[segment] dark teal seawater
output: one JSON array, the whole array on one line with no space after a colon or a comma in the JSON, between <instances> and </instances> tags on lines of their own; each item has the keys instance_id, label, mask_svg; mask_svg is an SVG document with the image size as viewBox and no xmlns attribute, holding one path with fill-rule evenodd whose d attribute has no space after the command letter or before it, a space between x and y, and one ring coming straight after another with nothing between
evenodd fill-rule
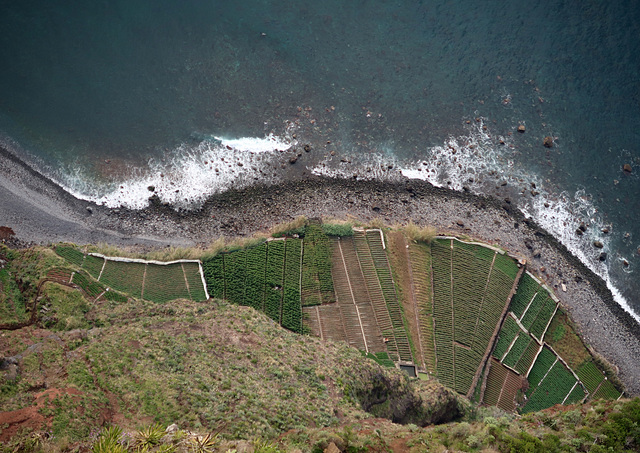
<instances>
[{"instance_id":1,"label":"dark teal seawater","mask_svg":"<svg viewBox=\"0 0 640 453\"><path fill-rule=\"evenodd\" d=\"M454 177L454 187L473 174L477 192L495 193L495 176L520 190L534 181L549 208L534 199L522 202L526 209L601 274L609 277L627 301L640 312L639 253L640 231L640 1L509 2L505 1L325 1L321 2L257 1L231 2L191 0L175 2L153 0L93 2L0 1L0 131L16 142L21 152L39 160L41 168L76 191L95 198L112 189L104 180L120 185L117 172L137 167L142 174L149 163L202 152L198 139L211 135L230 137L264 137L267 133L286 134L286 121L300 121L299 136L335 143L338 151L354 157L380 154L409 169L425 159L455 159L441 149L450 136L462 147L486 133L480 152L469 156L464 172L436 175L442 185ZM609 258L601 265L589 241L604 239ZM577 238L573 232L581 219L591 226L585 238ZM552 150L541 146L544 136L556 138ZM633 166L631 175L621 171L625 162ZM524 135L514 132L519 124L527 125ZM607 236L599 231L605 225L612 230Z\"/></svg>"}]
</instances>

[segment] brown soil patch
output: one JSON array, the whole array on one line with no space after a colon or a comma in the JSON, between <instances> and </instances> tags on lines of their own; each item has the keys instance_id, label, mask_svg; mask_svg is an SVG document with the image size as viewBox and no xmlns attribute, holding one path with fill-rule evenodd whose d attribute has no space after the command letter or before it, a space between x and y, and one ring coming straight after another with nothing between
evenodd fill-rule
<instances>
[{"instance_id":1,"label":"brown soil patch","mask_svg":"<svg viewBox=\"0 0 640 453\"><path fill-rule=\"evenodd\" d=\"M0 442L6 442L22 430L27 429L39 430L50 426L52 421L52 417L45 417L39 412L46 404L65 394L70 395L82 395L82 391L72 388L61 389L53 388L34 395L35 405L25 408L17 410L5 412L0 412L0 426L8 426L0 431Z\"/></svg>"},{"instance_id":2,"label":"brown soil patch","mask_svg":"<svg viewBox=\"0 0 640 453\"><path fill-rule=\"evenodd\" d=\"M13 230L9 227L4 226L0 226L0 240L7 240L12 238L15 234Z\"/></svg>"}]
</instances>

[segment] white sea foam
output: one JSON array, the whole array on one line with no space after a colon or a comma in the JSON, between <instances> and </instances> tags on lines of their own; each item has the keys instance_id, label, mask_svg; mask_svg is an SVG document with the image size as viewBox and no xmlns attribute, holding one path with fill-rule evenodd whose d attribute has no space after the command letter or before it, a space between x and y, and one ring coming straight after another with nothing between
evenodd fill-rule
<instances>
[{"instance_id":1,"label":"white sea foam","mask_svg":"<svg viewBox=\"0 0 640 453\"><path fill-rule=\"evenodd\" d=\"M279 181L281 177L274 168L282 153L294 145L294 142L271 134L263 138L247 137L234 139L221 137L215 137L203 140L196 145L184 144L177 148L162 160L151 160L147 168L133 169L133 176L105 187L96 188L93 181L91 187L87 182L88 178L78 171L66 173L64 188L77 197L115 208L122 206L134 209L141 209L149 205L149 196L156 194L162 202L166 202L177 208L193 208L202 204L209 195L233 188L238 188L259 182L273 183Z\"/></svg>"},{"instance_id":2,"label":"white sea foam","mask_svg":"<svg viewBox=\"0 0 640 453\"><path fill-rule=\"evenodd\" d=\"M524 169L517 164L514 157L515 150L509 137L491 137L481 120L472 124L467 135L447 139L443 145L428 149L421 160L400 162L381 153L368 155L364 158L353 157L353 162L358 164L359 170L356 176L363 179L388 179L401 175L407 178L425 180L438 187L446 187L460 191L465 188L477 194L485 193L504 181L511 187L520 187L521 197L519 204L521 211L556 237L577 257L604 280L614 296L615 301L640 322L640 316L635 313L628 302L613 284L610 275L609 266L621 264L614 259L599 260L600 251L612 256L611 244L614 234L605 235L600 231L605 225L596 207L585 190L578 190L572 195L567 192L556 193L540 176ZM315 174L333 177L353 177L355 168L344 164L334 157L329 157L310 170ZM575 235L575 229L582 221L586 224L586 230L582 236ZM593 248L593 240L603 242L603 250ZM533 187L537 196L529 196ZM393 164L393 171L388 171L388 164Z\"/></svg>"}]
</instances>

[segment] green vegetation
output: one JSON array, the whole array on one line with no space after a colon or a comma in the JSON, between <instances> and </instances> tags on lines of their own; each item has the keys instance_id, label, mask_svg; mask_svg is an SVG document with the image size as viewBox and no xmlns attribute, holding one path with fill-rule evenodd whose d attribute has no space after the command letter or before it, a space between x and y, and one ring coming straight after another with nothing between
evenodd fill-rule
<instances>
[{"instance_id":1,"label":"green vegetation","mask_svg":"<svg viewBox=\"0 0 640 453\"><path fill-rule=\"evenodd\" d=\"M318 305L324 303L330 303L335 301L335 297L331 272L331 255L329 238L324 234L320 225L312 223L306 226L305 238L303 244L303 250L302 279L301 283L302 289L302 305L307 306Z\"/></svg>"},{"instance_id":2,"label":"green vegetation","mask_svg":"<svg viewBox=\"0 0 640 453\"><path fill-rule=\"evenodd\" d=\"M428 226L421 227L416 225L412 222L410 222L402 228L407 237L411 240L417 242L421 242L426 244L430 244L436 236L437 232L435 228Z\"/></svg>"},{"instance_id":3,"label":"green vegetation","mask_svg":"<svg viewBox=\"0 0 640 453\"><path fill-rule=\"evenodd\" d=\"M611 367L583 344L565 312L559 308L548 290L528 274L522 274L514 260L488 247L442 238L416 243L396 232L381 236L380 231L353 229L350 223L319 224L298 222L274 240L253 239L224 246L218 254L203 250L202 261L161 264L116 261L86 254L71 245L20 250L0 249L0 315L9 322L27 322L32 301L37 300L36 326L2 333L3 355L13 358L0 369L0 406L5 411L23 410L35 405L60 446L44 435L12 434L25 450L66 451L64 445L82 445L82 451L227 451L243 438L250 451L320 451L332 443L347 451L388 450L401 431L408 451L455 449L466 451L528 449L564 450L635 445L634 430L626 431L625 420L633 419L636 402L594 403L592 407L609 411L595 414L579 407L565 416L583 428L557 433L565 419L536 412L557 404L578 404L600 398L618 400L622 387ZM419 426L462 413L461 401L436 381L434 377L454 391L503 410L524 412L522 420L543 423L529 430L523 421L520 434L494 420L483 421L482 413L503 414L497 409L470 409L467 423L423 430ZM325 337L343 339L361 335L372 352L357 351L344 344L295 335L310 327L319 337L322 324ZM409 425L404 428L375 421L379 434L358 424L373 415ZM417 363L420 379L412 380L395 369L396 361ZM336 303L331 243L335 260L348 275L335 281L341 299ZM88 440L91 432L117 419L122 426ZM164 428L173 422L191 431L210 433L198 436L179 429L165 436ZM305 308L305 316L315 315L315 323L303 328L302 304L323 306ZM508 308L507 297L515 283L518 288ZM344 302L348 295L353 313L347 317ZM415 312L406 306L413 290ZM212 299L207 302L200 270ZM625 434L625 441L604 437ZM403 269L398 259L405 259L411 265ZM341 230L342 239L328 238ZM598 429L590 423L600 416ZM0 425L0 436L9 426Z\"/></svg>"}]
</instances>

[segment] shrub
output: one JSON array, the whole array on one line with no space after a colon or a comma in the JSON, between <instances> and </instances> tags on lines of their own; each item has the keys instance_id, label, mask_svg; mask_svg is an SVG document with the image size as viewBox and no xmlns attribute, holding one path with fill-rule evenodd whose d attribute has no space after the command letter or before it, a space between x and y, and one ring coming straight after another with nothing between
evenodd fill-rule
<instances>
[{"instance_id":1,"label":"shrub","mask_svg":"<svg viewBox=\"0 0 640 453\"><path fill-rule=\"evenodd\" d=\"M92 448L92 453L127 453L127 448L121 442L123 433L121 428L117 426L112 426L104 429L95 443Z\"/></svg>"},{"instance_id":2,"label":"shrub","mask_svg":"<svg viewBox=\"0 0 640 453\"><path fill-rule=\"evenodd\" d=\"M419 227L411 221L404 227L405 234L412 240L418 242L423 242L429 245L436 236L437 232L435 228L430 226Z\"/></svg>"},{"instance_id":3,"label":"shrub","mask_svg":"<svg viewBox=\"0 0 640 453\"><path fill-rule=\"evenodd\" d=\"M300 236L304 236L305 229L306 223L306 218L303 216L298 216L297 218L289 222L282 223L275 226L271 228L270 232L271 236L277 238L285 236L292 236L296 235Z\"/></svg>"},{"instance_id":4,"label":"shrub","mask_svg":"<svg viewBox=\"0 0 640 453\"><path fill-rule=\"evenodd\" d=\"M322 228L323 232L327 235L332 236L346 237L354 235L352 224L347 222L341 222L339 223L323 223Z\"/></svg>"},{"instance_id":5,"label":"shrub","mask_svg":"<svg viewBox=\"0 0 640 453\"><path fill-rule=\"evenodd\" d=\"M138 448L151 447L159 444L162 438L165 434L165 430L162 426L158 424L154 424L140 430L136 433L135 438L135 444Z\"/></svg>"}]
</instances>

